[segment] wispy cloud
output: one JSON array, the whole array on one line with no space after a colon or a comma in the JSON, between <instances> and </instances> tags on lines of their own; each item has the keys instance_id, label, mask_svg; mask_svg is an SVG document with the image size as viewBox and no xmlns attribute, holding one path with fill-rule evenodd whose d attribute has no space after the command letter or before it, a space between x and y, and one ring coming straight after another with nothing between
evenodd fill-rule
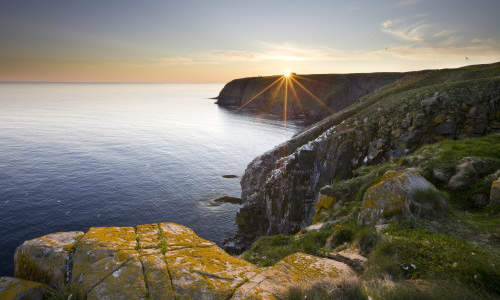
<instances>
[{"instance_id":1,"label":"wispy cloud","mask_svg":"<svg viewBox=\"0 0 500 300\"><path fill-rule=\"evenodd\" d=\"M396 5L399 6L407 6L419 4L418 3L422 1L420 0L399 0Z\"/></svg>"},{"instance_id":2,"label":"wispy cloud","mask_svg":"<svg viewBox=\"0 0 500 300\"><path fill-rule=\"evenodd\" d=\"M162 58L161 62L172 65L203 64L223 64L239 62L245 63L249 62L257 64L275 62L313 63L338 64L370 62L377 62L390 61L395 59L412 62L455 62L463 61L468 56L472 62L480 63L500 60L500 43L492 39L475 39L464 45L457 43L452 31L443 31L427 34L430 38L439 39L438 43L429 42L425 39L412 39L413 43L396 44L386 48L367 50L349 51L324 47L300 47L291 43L259 43L259 50L250 51L234 50L215 50L204 55L189 57L180 57Z\"/></svg>"},{"instance_id":3,"label":"wispy cloud","mask_svg":"<svg viewBox=\"0 0 500 300\"><path fill-rule=\"evenodd\" d=\"M388 20L384 21L381 25L381 30L386 33L390 34L398 38L406 41L419 42L423 41L427 30L431 28L431 24L429 24L424 21L419 21L414 23L408 24L399 19L397 20Z\"/></svg>"}]
</instances>

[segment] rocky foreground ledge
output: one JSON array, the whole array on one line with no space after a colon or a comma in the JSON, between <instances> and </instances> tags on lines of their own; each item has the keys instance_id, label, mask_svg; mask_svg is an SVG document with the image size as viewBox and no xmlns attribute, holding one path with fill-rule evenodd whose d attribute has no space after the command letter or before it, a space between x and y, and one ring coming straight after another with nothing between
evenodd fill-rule
<instances>
[{"instance_id":1,"label":"rocky foreground ledge","mask_svg":"<svg viewBox=\"0 0 500 300\"><path fill-rule=\"evenodd\" d=\"M274 299L291 286L299 286L319 281L332 281L351 278L355 276L350 267L341 262L299 253L289 255L271 267L261 268L241 259L229 255L212 242L199 237L189 228L173 223L158 223L133 227L91 227L87 233L78 231L54 233L27 241L17 248L15 254L15 278L3 276L0 280L0 299L41 299L52 291L69 287L82 292L89 299Z\"/></svg>"}]
</instances>

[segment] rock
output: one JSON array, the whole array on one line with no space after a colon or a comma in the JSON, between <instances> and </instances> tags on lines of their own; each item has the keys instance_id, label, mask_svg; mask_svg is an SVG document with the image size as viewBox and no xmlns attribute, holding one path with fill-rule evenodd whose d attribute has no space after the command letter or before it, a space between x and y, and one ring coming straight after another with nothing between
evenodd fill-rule
<instances>
[{"instance_id":1,"label":"rock","mask_svg":"<svg viewBox=\"0 0 500 300\"><path fill-rule=\"evenodd\" d=\"M276 299L286 288L310 282L348 278L356 276L346 264L332 260L299 253L288 256L272 267L260 268L246 261L228 254L213 243L200 237L191 229L174 223L158 223L129 227L91 227L87 233L56 233L60 240L62 236L77 236L81 237L75 248L73 260L75 264L67 264L73 275L71 282L72 286L82 291L88 300L110 299L246 299L252 295L261 299ZM1 278L0 283L0 299L37 299L34 293L27 298L15 298L11 295L22 295L27 288L34 292L46 285L17 279ZM26 256L32 261L40 258L30 257L31 253L40 253L47 243L31 243L33 248ZM58 277L58 273L47 273L49 282ZM35 239L41 241L55 238L53 234Z\"/></svg>"},{"instance_id":2,"label":"rock","mask_svg":"<svg viewBox=\"0 0 500 300\"><path fill-rule=\"evenodd\" d=\"M241 199L236 197L227 196L223 196L213 200L213 202L218 203L226 203L237 204L241 204Z\"/></svg>"},{"instance_id":3,"label":"rock","mask_svg":"<svg viewBox=\"0 0 500 300\"><path fill-rule=\"evenodd\" d=\"M230 175L222 175L223 178L229 178L227 179L234 178L238 178L238 176L237 175L233 175L229 174Z\"/></svg>"},{"instance_id":4,"label":"rock","mask_svg":"<svg viewBox=\"0 0 500 300\"><path fill-rule=\"evenodd\" d=\"M472 196L470 200L471 200L475 207L476 207L480 208L485 206L488 205L489 201L487 195L480 193L482 194L476 194Z\"/></svg>"},{"instance_id":5,"label":"rock","mask_svg":"<svg viewBox=\"0 0 500 300\"><path fill-rule=\"evenodd\" d=\"M337 201L335 197L328 195L320 193L318 201L315 206L315 214L313 220L313 224L314 224L318 222L320 218L322 213L326 213L328 210L333 208Z\"/></svg>"},{"instance_id":6,"label":"rock","mask_svg":"<svg viewBox=\"0 0 500 300\"><path fill-rule=\"evenodd\" d=\"M345 249L337 252L333 252L327 255L327 257L346 264L356 271L362 271L365 263L369 260L364 256L354 249Z\"/></svg>"},{"instance_id":7,"label":"rock","mask_svg":"<svg viewBox=\"0 0 500 300\"><path fill-rule=\"evenodd\" d=\"M489 204L492 205L500 204L500 178L499 178L492 182L491 186L490 195L490 200Z\"/></svg>"},{"instance_id":8,"label":"rock","mask_svg":"<svg viewBox=\"0 0 500 300\"><path fill-rule=\"evenodd\" d=\"M351 268L344 263L329 259L316 257L301 253L296 253L286 257L271 267L267 268L256 276L251 278L235 291L234 295L231 299L235 300L244 299L275 299L284 293L288 288L299 286L306 284L311 284L315 282L332 280L341 278L348 279L355 277L355 275Z\"/></svg>"},{"instance_id":9,"label":"rock","mask_svg":"<svg viewBox=\"0 0 500 300\"><path fill-rule=\"evenodd\" d=\"M77 231L72 232L63 232L55 233L26 241L16 249L14 259L15 276L19 278L41 282L51 285L53 287L63 286L69 279L68 266L70 259L72 249L79 238L83 236L83 232Z\"/></svg>"},{"instance_id":10,"label":"rock","mask_svg":"<svg viewBox=\"0 0 500 300\"><path fill-rule=\"evenodd\" d=\"M379 182L367 189L364 195L361 210L358 219L358 223L364 225L382 222L384 218L389 218L395 215L400 215L406 218L413 218L429 216L433 216L443 211L446 207L445 200L434 186L423 177L414 169L407 169L399 171L387 171ZM416 197L419 192L425 193L424 197Z\"/></svg>"},{"instance_id":11,"label":"rock","mask_svg":"<svg viewBox=\"0 0 500 300\"><path fill-rule=\"evenodd\" d=\"M9 299L24 300L38 299L42 300L49 293L50 289L48 286L42 283L11 277L4 276L0 278L0 299L11 300Z\"/></svg>"},{"instance_id":12,"label":"rock","mask_svg":"<svg viewBox=\"0 0 500 300\"><path fill-rule=\"evenodd\" d=\"M169 251L165 253L166 260L171 278L176 294L180 296L188 296L194 299L226 299L231 296L235 289L240 285L257 274L258 268L247 262L229 255L217 246L209 247L195 247Z\"/></svg>"},{"instance_id":13,"label":"rock","mask_svg":"<svg viewBox=\"0 0 500 300\"><path fill-rule=\"evenodd\" d=\"M83 282L88 283L92 282L93 286L88 286L87 300L112 299L146 299L148 294L146 287L141 261L136 258L130 260L123 263L113 258L105 258L90 266L83 276Z\"/></svg>"},{"instance_id":14,"label":"rock","mask_svg":"<svg viewBox=\"0 0 500 300\"><path fill-rule=\"evenodd\" d=\"M472 183L474 180L492 172L492 165L485 160L480 158L472 157L466 157L461 160L456 168L456 173L449 179L448 186L453 189L459 189L464 188Z\"/></svg>"},{"instance_id":15,"label":"rock","mask_svg":"<svg viewBox=\"0 0 500 300\"><path fill-rule=\"evenodd\" d=\"M46 296L49 290L47 285L41 283L10 277L0 277L0 299L5 300L43 300L45 295Z\"/></svg>"},{"instance_id":16,"label":"rock","mask_svg":"<svg viewBox=\"0 0 500 300\"><path fill-rule=\"evenodd\" d=\"M85 273L91 265L105 258L110 259L105 267L109 267L109 264L114 263L116 268L123 262L129 259L129 256L138 255L136 248L137 244L135 230L133 227L92 227L81 239L75 251L73 262L73 270L72 281L81 284L85 279Z\"/></svg>"},{"instance_id":17,"label":"rock","mask_svg":"<svg viewBox=\"0 0 500 300\"><path fill-rule=\"evenodd\" d=\"M449 176L444 170L438 169L433 169L433 177L443 183L445 183L447 184L450 178L450 174Z\"/></svg>"}]
</instances>

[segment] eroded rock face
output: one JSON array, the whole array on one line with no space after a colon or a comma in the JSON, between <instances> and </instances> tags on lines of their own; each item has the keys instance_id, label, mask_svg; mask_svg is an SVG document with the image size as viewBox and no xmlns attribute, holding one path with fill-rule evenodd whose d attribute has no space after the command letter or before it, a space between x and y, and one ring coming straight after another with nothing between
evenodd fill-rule
<instances>
[{"instance_id":1,"label":"eroded rock face","mask_svg":"<svg viewBox=\"0 0 500 300\"><path fill-rule=\"evenodd\" d=\"M440 197L440 194L433 184L429 182L414 169L407 169L399 171L387 171L379 182L367 189L364 195L361 210L357 221L362 225L373 225L381 221L385 218L396 215L400 215L406 218L412 218L438 215L446 208L445 199ZM423 197L417 198L416 192L426 192ZM430 196L425 195L434 194Z\"/></svg>"},{"instance_id":2,"label":"eroded rock face","mask_svg":"<svg viewBox=\"0 0 500 300\"><path fill-rule=\"evenodd\" d=\"M46 295L48 291L48 287L44 284L36 282L10 277L0 277L0 299L5 300L43 300L44 295Z\"/></svg>"},{"instance_id":3,"label":"eroded rock face","mask_svg":"<svg viewBox=\"0 0 500 300\"><path fill-rule=\"evenodd\" d=\"M55 287L63 286L68 280L68 266L72 249L79 238L83 237L83 232L77 231L73 232L63 232L55 233L26 241L16 249L14 258L15 272L15 276L21 278L45 283Z\"/></svg>"},{"instance_id":4,"label":"eroded rock face","mask_svg":"<svg viewBox=\"0 0 500 300\"><path fill-rule=\"evenodd\" d=\"M241 180L243 205L237 216L238 232L234 238L225 242L226 250L238 252L249 247L258 236L282 233L293 234L312 223L315 210L314 206L318 201L319 190L324 186L338 180L350 178L353 170L363 165L379 163L392 157L398 157L410 153L423 145L445 139L452 139L482 135L498 131L497 115L500 110L500 80L493 79L472 83L465 87L445 87L436 92L413 91L402 96L386 96L383 103L375 102L364 103L360 102L339 113L325 119L272 150L253 160L248 166ZM439 125L453 121L453 130L445 130ZM413 76L401 79L401 83L414 80ZM414 76L428 76L424 71Z\"/></svg>"},{"instance_id":5,"label":"eroded rock face","mask_svg":"<svg viewBox=\"0 0 500 300\"><path fill-rule=\"evenodd\" d=\"M40 241L52 240L56 236L69 245L69 236L78 237L78 241L71 246L74 251L72 264L62 261L63 266L69 266L72 286L82 291L89 300L96 299L245 299L252 297L259 299L273 299L287 288L307 282L330 280L354 276L352 270L345 264L331 260L298 253L284 259L272 267L259 268L248 262L230 255L211 242L200 237L191 229L174 223L158 223L128 227L93 227L86 233L59 233L34 239ZM34 248L24 254L37 265L47 262L58 268L57 259L49 260L52 256L45 257L35 256L47 247L47 243L24 243ZM3 288L16 295L23 295L25 290L14 286L13 282L22 287L29 287L28 282L10 279L0 284L9 288ZM51 283L56 277L59 281L60 274L56 272L45 272L46 279ZM60 245L52 243L47 254L56 251ZM27 265L19 265L19 274L25 274L22 267ZM25 299L23 298L5 298L9 299ZM36 287L44 285L36 283Z\"/></svg>"}]
</instances>

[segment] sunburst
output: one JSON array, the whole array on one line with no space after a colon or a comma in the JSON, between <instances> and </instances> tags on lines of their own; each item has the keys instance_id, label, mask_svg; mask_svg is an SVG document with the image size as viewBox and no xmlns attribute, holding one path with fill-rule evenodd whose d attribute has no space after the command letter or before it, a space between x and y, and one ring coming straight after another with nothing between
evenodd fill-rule
<instances>
[{"instance_id":1,"label":"sunburst","mask_svg":"<svg viewBox=\"0 0 500 300\"><path fill-rule=\"evenodd\" d=\"M300 84L299 79L311 80L310 79L296 74L289 71L285 71L282 76L279 77L275 80L269 84L249 99L237 109L238 112L253 101L258 97L267 91L278 83L280 83L277 88L277 91L281 90L282 85L283 87L283 115L284 127L288 126L287 125L288 109L288 92L289 86L292 93L301 111L304 112L302 102L297 93L295 86L295 84L299 87L306 93L310 96L320 105L324 108L330 113L333 113L332 109L330 108L317 96L301 83Z\"/></svg>"}]
</instances>

